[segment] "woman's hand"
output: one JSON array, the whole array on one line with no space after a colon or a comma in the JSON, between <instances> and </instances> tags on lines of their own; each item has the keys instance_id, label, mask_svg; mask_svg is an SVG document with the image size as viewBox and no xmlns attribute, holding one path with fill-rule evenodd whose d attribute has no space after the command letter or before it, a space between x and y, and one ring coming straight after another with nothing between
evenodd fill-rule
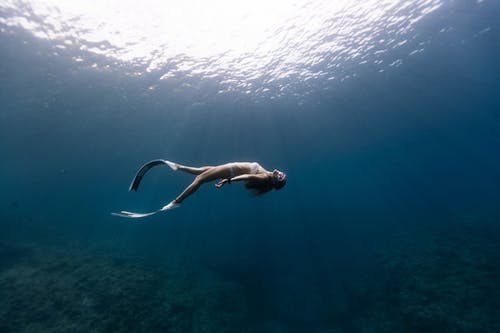
<instances>
[{"instance_id":1,"label":"woman's hand","mask_svg":"<svg viewBox=\"0 0 500 333\"><path fill-rule=\"evenodd\" d=\"M221 180L216 184L215 185L216 188L220 188L227 183L228 183L228 179L223 179Z\"/></svg>"}]
</instances>

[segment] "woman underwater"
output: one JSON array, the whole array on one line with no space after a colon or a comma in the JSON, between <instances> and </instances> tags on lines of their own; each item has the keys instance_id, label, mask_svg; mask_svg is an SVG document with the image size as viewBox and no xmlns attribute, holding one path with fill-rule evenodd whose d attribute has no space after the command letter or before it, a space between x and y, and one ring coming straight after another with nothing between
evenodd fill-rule
<instances>
[{"instance_id":1,"label":"woman underwater","mask_svg":"<svg viewBox=\"0 0 500 333\"><path fill-rule=\"evenodd\" d=\"M276 169L271 172L265 169L256 162L234 162L216 166L192 167L181 165L170 161L158 159L149 162L142 166L136 174L130 186L129 191L137 191L141 180L148 170L155 166L164 164L168 166L173 170L179 170L196 175L194 180L179 196L162 208L156 211L148 213L136 213L124 211L111 214L117 216L133 218L138 218L152 215L162 211L169 210L178 207L182 201L195 192L202 184L220 179L220 181L214 185L218 188L234 181L244 181L247 189L254 190L257 195L263 194L274 189L278 190L285 186L287 179L285 173Z\"/></svg>"}]
</instances>

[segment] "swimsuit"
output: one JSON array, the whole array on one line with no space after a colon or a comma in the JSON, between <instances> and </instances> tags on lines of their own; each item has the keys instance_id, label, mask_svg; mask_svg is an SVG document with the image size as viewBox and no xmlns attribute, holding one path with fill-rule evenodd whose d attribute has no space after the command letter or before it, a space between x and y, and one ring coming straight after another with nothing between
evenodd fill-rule
<instances>
[{"instance_id":1,"label":"swimsuit","mask_svg":"<svg viewBox=\"0 0 500 333\"><path fill-rule=\"evenodd\" d=\"M259 169L261 168L259 164L255 162L253 162L252 164L251 162L250 169L250 174L255 174L259 173Z\"/></svg>"},{"instance_id":2,"label":"swimsuit","mask_svg":"<svg viewBox=\"0 0 500 333\"><path fill-rule=\"evenodd\" d=\"M248 174L257 174L261 172L262 171L262 167L257 163L256 162L252 162L251 164L250 162L249 170ZM229 179L242 174L241 171L240 167L237 168L238 172L235 172L235 166L234 168L235 163L231 163L231 165L229 168Z\"/></svg>"}]
</instances>

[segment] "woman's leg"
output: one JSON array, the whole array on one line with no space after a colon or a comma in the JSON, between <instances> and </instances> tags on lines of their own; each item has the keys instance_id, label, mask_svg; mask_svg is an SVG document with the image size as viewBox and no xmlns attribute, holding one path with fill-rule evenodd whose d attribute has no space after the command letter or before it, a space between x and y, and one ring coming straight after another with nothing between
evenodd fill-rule
<instances>
[{"instance_id":1,"label":"woman's leg","mask_svg":"<svg viewBox=\"0 0 500 333\"><path fill-rule=\"evenodd\" d=\"M231 172L231 167L228 165L222 165L222 166L195 168L185 167L187 173L192 171L197 172L201 169L206 168L204 172L196 176L194 181L173 201L178 204L179 204L186 198L192 194L204 183L212 181L217 179L230 177L229 176ZM178 169L182 170L180 165Z\"/></svg>"},{"instance_id":2,"label":"woman's leg","mask_svg":"<svg viewBox=\"0 0 500 333\"><path fill-rule=\"evenodd\" d=\"M177 204L179 204L186 198L196 191L201 186L202 182L199 176L197 176L193 182L173 201Z\"/></svg>"},{"instance_id":3,"label":"woman's leg","mask_svg":"<svg viewBox=\"0 0 500 333\"><path fill-rule=\"evenodd\" d=\"M195 167L186 166L175 163L175 165L177 168L177 169L191 174L198 175L199 175L207 171L211 168L213 168L211 166Z\"/></svg>"}]
</instances>

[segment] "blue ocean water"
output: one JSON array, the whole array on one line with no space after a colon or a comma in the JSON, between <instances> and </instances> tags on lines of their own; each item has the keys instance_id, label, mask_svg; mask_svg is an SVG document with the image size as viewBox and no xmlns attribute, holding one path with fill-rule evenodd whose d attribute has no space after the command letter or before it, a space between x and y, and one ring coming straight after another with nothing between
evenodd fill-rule
<instances>
[{"instance_id":1,"label":"blue ocean water","mask_svg":"<svg viewBox=\"0 0 500 333\"><path fill-rule=\"evenodd\" d=\"M109 8L51 2L0 1L0 231L0 332L496 332L500 330L499 304L500 214L500 65L500 2L465 1L369 1L311 2L250 7L239 17L224 14L235 7L173 7L147 11L134 4L123 4L104 15ZM136 194L126 190L140 165L158 157L193 166L214 165L234 161L256 161L268 169L283 169L289 177L285 188L254 198L239 183L216 189L208 183L176 209L137 221L110 216L115 210L152 211L173 200L192 180L192 176L161 167L150 170Z\"/></svg>"}]
</instances>

